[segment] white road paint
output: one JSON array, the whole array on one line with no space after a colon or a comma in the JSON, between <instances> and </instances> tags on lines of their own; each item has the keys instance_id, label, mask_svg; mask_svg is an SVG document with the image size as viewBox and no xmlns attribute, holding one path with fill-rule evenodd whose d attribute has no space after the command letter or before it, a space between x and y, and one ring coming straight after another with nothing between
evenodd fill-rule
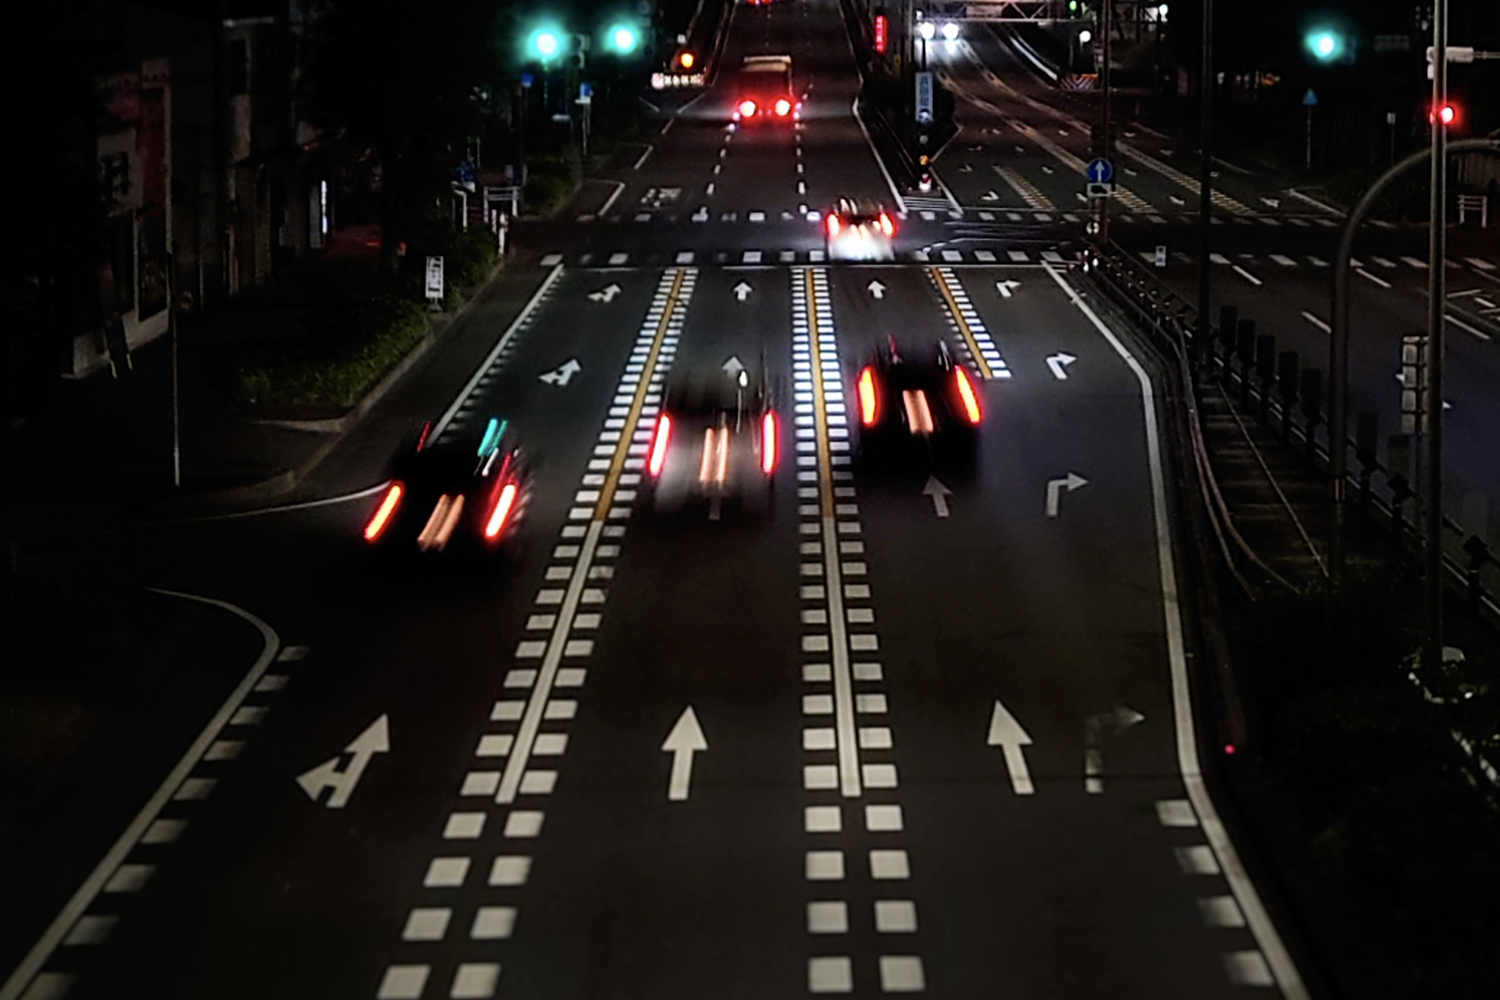
<instances>
[{"instance_id":1,"label":"white road paint","mask_svg":"<svg viewBox=\"0 0 1500 1000\"><path fill-rule=\"evenodd\" d=\"M867 286L868 293L878 300L883 299L886 288L886 286L877 280L871 280Z\"/></svg>"},{"instance_id":2,"label":"white road paint","mask_svg":"<svg viewBox=\"0 0 1500 1000\"><path fill-rule=\"evenodd\" d=\"M733 287L732 292L737 301L744 302L748 299L752 291L752 287L746 282L742 280Z\"/></svg>"},{"instance_id":3,"label":"white road paint","mask_svg":"<svg viewBox=\"0 0 1500 1000\"><path fill-rule=\"evenodd\" d=\"M162 809L185 785L191 774L276 658L281 642L275 631L260 618L228 602L202 596L155 588L146 588L152 592L219 608L248 622L262 636L262 650L245 675L150 798L64 906L0 988L0 1000L20 1000L53 953L120 869L128 856L156 822Z\"/></svg>"},{"instance_id":4,"label":"white road paint","mask_svg":"<svg viewBox=\"0 0 1500 1000\"><path fill-rule=\"evenodd\" d=\"M633 166L633 170L639 171L653 151L655 146L648 144L643 152ZM668 125L671 125L669 120Z\"/></svg>"},{"instance_id":5,"label":"white road paint","mask_svg":"<svg viewBox=\"0 0 1500 1000\"><path fill-rule=\"evenodd\" d=\"M1032 739L1009 711L996 698L987 735L987 746L1001 746L1014 793L1018 795L1033 795L1035 790L1025 758L1023 747L1032 745Z\"/></svg>"},{"instance_id":6,"label":"white road paint","mask_svg":"<svg viewBox=\"0 0 1500 1000\"><path fill-rule=\"evenodd\" d=\"M665 752L673 753L673 758L667 793L668 801L688 801L690 794L693 754L708 750L708 744L692 706L687 706L669 733L661 748Z\"/></svg>"},{"instance_id":7,"label":"white road paint","mask_svg":"<svg viewBox=\"0 0 1500 1000\"><path fill-rule=\"evenodd\" d=\"M388 716L384 713L344 748L344 752L354 756L346 767L339 767L343 754L336 755L318 766L298 776L295 780L315 803L324 789L333 790L325 806L330 809L343 808L348 802L368 765L376 753L387 753L391 750Z\"/></svg>"},{"instance_id":8,"label":"white road paint","mask_svg":"<svg viewBox=\"0 0 1500 1000\"><path fill-rule=\"evenodd\" d=\"M1310 323L1317 327L1326 334L1330 333L1331 329L1329 324L1311 312L1305 310L1301 312L1302 317Z\"/></svg>"},{"instance_id":9,"label":"white road paint","mask_svg":"<svg viewBox=\"0 0 1500 1000\"><path fill-rule=\"evenodd\" d=\"M1055 518L1059 516L1061 495L1063 491L1072 492L1088 484L1088 480L1070 471L1065 477L1048 480L1046 492L1045 513L1048 518Z\"/></svg>"},{"instance_id":10,"label":"white road paint","mask_svg":"<svg viewBox=\"0 0 1500 1000\"><path fill-rule=\"evenodd\" d=\"M1355 273L1382 288L1387 289L1391 288L1392 284L1362 268L1356 268Z\"/></svg>"},{"instance_id":11,"label":"white road paint","mask_svg":"<svg viewBox=\"0 0 1500 1000\"><path fill-rule=\"evenodd\" d=\"M903 212L907 211L906 203L874 145L867 128L858 113L857 96L850 106L850 114L858 124L869 146L873 158L888 186L898 210ZM801 152L800 146L798 150L799 156Z\"/></svg>"},{"instance_id":12,"label":"white road paint","mask_svg":"<svg viewBox=\"0 0 1500 1000\"><path fill-rule=\"evenodd\" d=\"M952 491L934 476L930 476L922 491L923 494L931 498L936 516L940 518L947 518L950 513L947 500Z\"/></svg>"},{"instance_id":13,"label":"white road paint","mask_svg":"<svg viewBox=\"0 0 1500 1000\"><path fill-rule=\"evenodd\" d=\"M1068 380L1067 366L1077 361L1076 356L1063 352L1046 357L1046 362L1056 380Z\"/></svg>"},{"instance_id":14,"label":"white road paint","mask_svg":"<svg viewBox=\"0 0 1500 1000\"><path fill-rule=\"evenodd\" d=\"M1157 554L1166 641L1172 680L1173 709L1179 771L1210 846L1285 1000L1311 1000L1310 994L1243 865L1205 785L1198 754L1170 525L1167 507L1164 467L1153 386L1147 373L1122 342L1052 266L1045 267L1050 276L1134 373L1141 390L1143 416L1152 493L1152 508L1157 540Z\"/></svg>"},{"instance_id":15,"label":"white road paint","mask_svg":"<svg viewBox=\"0 0 1500 1000\"><path fill-rule=\"evenodd\" d=\"M573 377L580 372L582 368L581 364L577 358L570 358L556 369L539 375L539 380L551 385L561 387L566 387Z\"/></svg>"},{"instance_id":16,"label":"white road paint","mask_svg":"<svg viewBox=\"0 0 1500 1000\"><path fill-rule=\"evenodd\" d=\"M1002 297L1008 299L1012 297L1014 292L1022 286L1020 281L1008 279L996 282L996 288Z\"/></svg>"},{"instance_id":17,"label":"white road paint","mask_svg":"<svg viewBox=\"0 0 1500 1000\"><path fill-rule=\"evenodd\" d=\"M1231 269L1255 286L1260 286L1264 283L1257 277L1246 270L1238 264L1232 264Z\"/></svg>"},{"instance_id":18,"label":"white road paint","mask_svg":"<svg viewBox=\"0 0 1500 1000\"><path fill-rule=\"evenodd\" d=\"M1106 736L1116 736L1145 719L1143 714L1126 706L1117 705L1112 711L1088 717L1085 721L1085 758L1084 769L1086 794L1102 794L1104 790L1102 742Z\"/></svg>"}]
</instances>

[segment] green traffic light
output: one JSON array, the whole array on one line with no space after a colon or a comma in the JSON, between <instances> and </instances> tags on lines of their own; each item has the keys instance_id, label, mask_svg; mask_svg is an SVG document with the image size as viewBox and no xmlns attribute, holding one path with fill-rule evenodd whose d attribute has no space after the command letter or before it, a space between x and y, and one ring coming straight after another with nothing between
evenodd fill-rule
<instances>
[{"instance_id":1,"label":"green traffic light","mask_svg":"<svg viewBox=\"0 0 1500 1000\"><path fill-rule=\"evenodd\" d=\"M625 24L619 24L609 29L607 37L612 48L620 54L629 54L635 51L639 44L639 37L635 28Z\"/></svg>"},{"instance_id":2,"label":"green traffic light","mask_svg":"<svg viewBox=\"0 0 1500 1000\"><path fill-rule=\"evenodd\" d=\"M1308 49L1314 57L1321 61L1329 62L1338 56L1341 46L1341 41L1338 35L1331 31L1324 30L1310 33L1305 40Z\"/></svg>"},{"instance_id":3,"label":"green traffic light","mask_svg":"<svg viewBox=\"0 0 1500 1000\"><path fill-rule=\"evenodd\" d=\"M561 35L551 28L539 28L530 35L529 46L532 52L543 60L549 60L558 55L562 47Z\"/></svg>"}]
</instances>

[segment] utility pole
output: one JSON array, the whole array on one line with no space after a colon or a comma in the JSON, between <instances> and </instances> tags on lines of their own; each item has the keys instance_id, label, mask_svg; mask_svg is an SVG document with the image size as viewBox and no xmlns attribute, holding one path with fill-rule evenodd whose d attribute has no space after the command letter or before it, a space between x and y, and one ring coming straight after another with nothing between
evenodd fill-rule
<instances>
[{"instance_id":1,"label":"utility pole","mask_svg":"<svg viewBox=\"0 0 1500 1000\"><path fill-rule=\"evenodd\" d=\"M1101 127L1103 148L1102 157L1113 165L1114 151L1111 133L1111 27L1113 0L1103 0L1101 13L1102 49L1102 64L1100 71L1102 90L1102 102ZM1100 247L1107 247L1109 240L1109 197L1098 198L1099 209L1098 222Z\"/></svg>"},{"instance_id":2,"label":"utility pole","mask_svg":"<svg viewBox=\"0 0 1500 1000\"><path fill-rule=\"evenodd\" d=\"M1428 339L1426 413L1428 436L1427 474L1425 614L1426 624L1425 665L1432 670L1440 669L1443 646L1443 457L1444 435L1443 397L1446 245L1446 189L1447 125L1441 113L1447 103L1448 58L1447 47L1448 0L1434 0L1431 125L1431 162L1428 281Z\"/></svg>"},{"instance_id":3,"label":"utility pole","mask_svg":"<svg viewBox=\"0 0 1500 1000\"><path fill-rule=\"evenodd\" d=\"M1197 349L1198 357L1207 357L1208 346L1211 335L1211 277L1209 253L1212 202L1211 197L1212 178L1211 167L1212 160L1213 78L1212 42L1213 38L1213 0L1203 0L1200 136L1201 150L1200 185L1200 228Z\"/></svg>"},{"instance_id":4,"label":"utility pole","mask_svg":"<svg viewBox=\"0 0 1500 1000\"><path fill-rule=\"evenodd\" d=\"M175 252L170 248L166 255L166 272L168 323L171 351L171 408L173 483L174 488L181 488L180 433L179 343L179 327Z\"/></svg>"}]
</instances>

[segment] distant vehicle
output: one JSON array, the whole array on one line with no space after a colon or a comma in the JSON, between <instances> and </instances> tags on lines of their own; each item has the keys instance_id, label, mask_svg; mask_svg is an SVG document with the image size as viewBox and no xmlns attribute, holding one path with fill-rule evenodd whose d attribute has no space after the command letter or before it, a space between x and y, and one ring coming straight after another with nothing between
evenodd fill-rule
<instances>
[{"instance_id":1,"label":"distant vehicle","mask_svg":"<svg viewBox=\"0 0 1500 1000\"><path fill-rule=\"evenodd\" d=\"M429 554L457 551L481 554L497 552L515 540L530 500L531 484L530 461L517 444L508 422L497 417L490 420L478 440L434 441L432 421L424 425L392 460L390 482L364 526L363 538L380 549Z\"/></svg>"},{"instance_id":2,"label":"distant vehicle","mask_svg":"<svg viewBox=\"0 0 1500 1000\"><path fill-rule=\"evenodd\" d=\"M893 239L896 233L895 219L884 207L872 201L845 198L827 212L824 220L826 252L828 260L894 260Z\"/></svg>"},{"instance_id":3,"label":"distant vehicle","mask_svg":"<svg viewBox=\"0 0 1500 1000\"><path fill-rule=\"evenodd\" d=\"M751 514L769 514L781 448L780 418L762 366L754 372L735 362L726 370L687 374L670 382L650 440L647 455L647 482L658 513L673 513L702 504L711 519L718 520L726 503Z\"/></svg>"},{"instance_id":4,"label":"distant vehicle","mask_svg":"<svg viewBox=\"0 0 1500 1000\"><path fill-rule=\"evenodd\" d=\"M964 365L951 356L946 341L940 339L926 351L899 349L894 337L855 374L852 396L857 403L859 456L866 465L890 461L924 460L936 464L965 464L974 458L979 429L985 417L981 380Z\"/></svg>"},{"instance_id":5,"label":"distant vehicle","mask_svg":"<svg viewBox=\"0 0 1500 1000\"><path fill-rule=\"evenodd\" d=\"M731 117L734 122L744 124L763 122L794 122L800 115L801 101L793 90L792 61L789 55L746 56L735 78L734 96Z\"/></svg>"}]
</instances>

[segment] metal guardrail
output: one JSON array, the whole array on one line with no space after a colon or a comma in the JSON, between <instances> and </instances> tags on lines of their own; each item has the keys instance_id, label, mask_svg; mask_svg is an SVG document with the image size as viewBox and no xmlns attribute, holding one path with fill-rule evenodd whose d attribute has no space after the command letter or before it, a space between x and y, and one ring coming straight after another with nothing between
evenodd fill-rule
<instances>
[{"instance_id":1,"label":"metal guardrail","mask_svg":"<svg viewBox=\"0 0 1500 1000\"><path fill-rule=\"evenodd\" d=\"M1198 415L1199 388L1207 378L1238 385L1242 400L1255 402L1263 421L1282 430L1284 441L1298 440L1310 462L1327 468L1327 417L1322 408L1321 370L1303 367L1294 352L1276 352L1274 338L1247 333L1241 320L1231 332L1217 326L1207 343L1196 343L1197 309L1168 289L1129 252L1114 244L1103 250L1089 249L1082 270L1147 333L1170 362L1180 383L1198 488L1225 563L1247 593L1255 594L1246 575L1252 568L1279 580L1237 532L1208 459ZM1416 519L1407 516L1407 504L1416 497L1406 477L1378 461L1372 433L1358 433L1349 440L1361 468L1349 474L1348 485L1358 507L1410 554L1418 553L1423 540ZM1500 629L1500 560L1486 540L1445 515L1444 561L1449 583L1465 597L1471 610Z\"/></svg>"}]
</instances>

